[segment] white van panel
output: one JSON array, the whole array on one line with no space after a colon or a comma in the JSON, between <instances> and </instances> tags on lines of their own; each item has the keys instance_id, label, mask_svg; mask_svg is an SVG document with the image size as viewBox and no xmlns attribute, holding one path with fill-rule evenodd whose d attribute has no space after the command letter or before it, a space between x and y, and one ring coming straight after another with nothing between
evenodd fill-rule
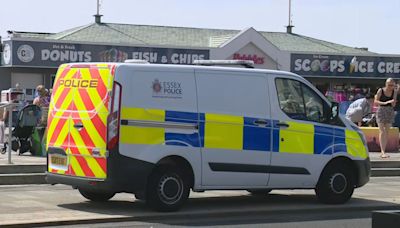
<instances>
[{"instance_id":1,"label":"white van panel","mask_svg":"<svg viewBox=\"0 0 400 228\"><path fill-rule=\"evenodd\" d=\"M231 72L227 71L223 72L203 71L196 71L196 80L198 88L198 101L199 111L203 113L217 113L258 118L264 118L270 115L270 108L268 100L268 94L265 76L264 74L251 73L251 75L245 73Z\"/></svg>"},{"instance_id":2,"label":"white van panel","mask_svg":"<svg viewBox=\"0 0 400 228\"><path fill-rule=\"evenodd\" d=\"M288 166L306 168L310 174L305 175L297 174L271 174L270 177L269 186L267 187L274 188L314 188L317 184L320 173L324 167L331 158L331 156L311 155L298 154L280 153L272 153L271 161L274 166L279 166L283 167Z\"/></svg>"},{"instance_id":3,"label":"white van panel","mask_svg":"<svg viewBox=\"0 0 400 228\"><path fill-rule=\"evenodd\" d=\"M254 172L249 170L243 171L236 171L242 169L261 169L269 165L270 162L269 157L271 134L270 126L259 126L253 125L253 121L260 119L270 121L270 113L267 81L264 74L255 73L220 71L204 71L196 70L196 78L198 97L199 112L205 115L205 118L200 120L200 125L205 125L204 146L202 149L202 181L204 188L212 188L212 186L224 186L239 187L244 185L251 186L267 186L269 173L261 171ZM245 149L246 140L253 140L245 135L245 126L247 130L254 131L262 131L266 137L263 143L268 144L268 148L265 148L261 151ZM249 121L247 118L255 118ZM207 115L211 115L209 119Z\"/></svg>"},{"instance_id":4,"label":"white van panel","mask_svg":"<svg viewBox=\"0 0 400 228\"><path fill-rule=\"evenodd\" d=\"M193 112L197 113L196 94L196 89L193 70L184 69L166 70L168 69L159 70L152 68L143 68L126 65L122 65L116 70L115 80L121 83L123 88L122 99L122 107L136 107L176 111ZM158 91L152 87L157 85L161 86L160 91Z\"/></svg>"},{"instance_id":5,"label":"white van panel","mask_svg":"<svg viewBox=\"0 0 400 228\"><path fill-rule=\"evenodd\" d=\"M201 171L201 156L198 148L192 147L171 146L165 145L138 145L120 144L120 151L121 155L140 160L155 164L163 158L168 156L175 155L180 156L186 159L192 166L193 171L195 179L194 185L197 189L201 184L201 177L200 179Z\"/></svg>"}]
</instances>

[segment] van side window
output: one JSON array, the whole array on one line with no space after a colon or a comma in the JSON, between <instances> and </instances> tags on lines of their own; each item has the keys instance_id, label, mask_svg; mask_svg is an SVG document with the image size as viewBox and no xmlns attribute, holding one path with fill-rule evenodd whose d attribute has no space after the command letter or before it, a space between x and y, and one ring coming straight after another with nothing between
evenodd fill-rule
<instances>
[{"instance_id":1,"label":"van side window","mask_svg":"<svg viewBox=\"0 0 400 228\"><path fill-rule=\"evenodd\" d=\"M289 117L295 119L306 120L306 112L303 98L301 88L300 82L294 80L284 79L276 79L276 85L277 91L280 107Z\"/></svg>"},{"instance_id":2,"label":"van side window","mask_svg":"<svg viewBox=\"0 0 400 228\"><path fill-rule=\"evenodd\" d=\"M304 84L298 81L290 79L278 78L276 80L276 86L278 98L281 110L287 114L290 118L300 120L305 120L317 122L326 122L324 103L322 99L312 90Z\"/></svg>"}]
</instances>

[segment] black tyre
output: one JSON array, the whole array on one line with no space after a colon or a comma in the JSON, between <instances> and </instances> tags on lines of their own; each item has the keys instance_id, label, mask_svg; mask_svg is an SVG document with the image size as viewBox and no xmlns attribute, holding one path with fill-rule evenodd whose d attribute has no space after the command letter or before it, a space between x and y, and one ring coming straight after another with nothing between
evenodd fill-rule
<instances>
[{"instance_id":1,"label":"black tyre","mask_svg":"<svg viewBox=\"0 0 400 228\"><path fill-rule=\"evenodd\" d=\"M342 204L348 201L351 197L354 191L355 182L354 179L354 175L351 168L349 166L342 163L336 163L326 167L323 172L315 189L316 194L319 201L328 204Z\"/></svg>"},{"instance_id":2,"label":"black tyre","mask_svg":"<svg viewBox=\"0 0 400 228\"><path fill-rule=\"evenodd\" d=\"M107 201L112 198L115 194L116 193L107 192L91 191L93 190L78 189L81 195L87 199L88 199L92 201L99 202L103 202Z\"/></svg>"},{"instance_id":3,"label":"black tyre","mask_svg":"<svg viewBox=\"0 0 400 228\"><path fill-rule=\"evenodd\" d=\"M256 196L265 196L269 194L272 190L270 189L254 189L250 190L247 190L251 195Z\"/></svg>"},{"instance_id":4,"label":"black tyre","mask_svg":"<svg viewBox=\"0 0 400 228\"><path fill-rule=\"evenodd\" d=\"M153 209L157 211L175 211L179 210L188 198L190 190L189 182L183 173L183 172L178 169L168 166L161 166L156 168L150 176L147 187L146 198L146 203Z\"/></svg>"}]
</instances>

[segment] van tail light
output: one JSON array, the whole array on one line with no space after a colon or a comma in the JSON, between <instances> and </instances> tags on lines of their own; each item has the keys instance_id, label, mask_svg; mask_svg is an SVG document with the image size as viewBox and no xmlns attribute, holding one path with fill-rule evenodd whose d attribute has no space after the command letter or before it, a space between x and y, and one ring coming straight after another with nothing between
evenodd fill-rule
<instances>
[{"instance_id":1,"label":"van tail light","mask_svg":"<svg viewBox=\"0 0 400 228\"><path fill-rule=\"evenodd\" d=\"M113 149L118 143L119 133L118 135L119 129L119 114L118 112L114 112L109 116L108 121L108 129L107 136L108 134L107 149L109 150Z\"/></svg>"},{"instance_id":2,"label":"van tail light","mask_svg":"<svg viewBox=\"0 0 400 228\"><path fill-rule=\"evenodd\" d=\"M109 111L110 109L110 113L108 117L107 132L107 150L110 150L114 149L119 142L120 117L121 101L121 93L122 89L121 85L117 82L114 82L114 86L111 98L110 106Z\"/></svg>"}]
</instances>

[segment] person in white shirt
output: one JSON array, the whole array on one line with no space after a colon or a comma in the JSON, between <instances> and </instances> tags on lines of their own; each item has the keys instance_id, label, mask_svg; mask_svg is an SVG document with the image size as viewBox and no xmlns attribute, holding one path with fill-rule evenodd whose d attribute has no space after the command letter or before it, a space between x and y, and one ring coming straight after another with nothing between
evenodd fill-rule
<instances>
[{"instance_id":1,"label":"person in white shirt","mask_svg":"<svg viewBox=\"0 0 400 228\"><path fill-rule=\"evenodd\" d=\"M359 126L361 126L362 121L363 117L371 113L372 106L374 102L374 95L373 95L369 93L363 98L358 99L352 103L350 105L346 112L346 118L348 119Z\"/></svg>"}]
</instances>

